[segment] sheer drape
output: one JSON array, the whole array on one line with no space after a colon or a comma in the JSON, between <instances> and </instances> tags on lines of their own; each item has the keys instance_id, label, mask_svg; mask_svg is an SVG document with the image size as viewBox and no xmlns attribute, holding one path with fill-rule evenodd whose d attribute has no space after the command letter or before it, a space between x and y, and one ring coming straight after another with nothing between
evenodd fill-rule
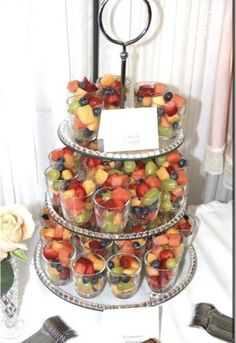
<instances>
[{"instance_id":1,"label":"sheer drape","mask_svg":"<svg viewBox=\"0 0 236 343\"><path fill-rule=\"evenodd\" d=\"M45 190L44 171L48 164L47 154L53 149L63 145L57 137L57 127L66 116L66 99L68 95L66 86L69 79L80 79L85 75L91 78L92 42L91 26L92 22L92 0L20 0L0 0L0 40L1 44L0 65L0 157L0 204L16 202L23 202L36 214L43 203ZM127 75L132 82L146 80L158 80L172 85L187 97L188 103L185 119L185 143L182 149L189 159L190 164L189 168L190 184L188 200L191 205L201 203L206 177L203 167L204 152L207 142L211 107L213 98L219 52L221 47L221 35L225 17L226 0L162 0L158 1L150 0L153 13L151 26L146 36L139 42L128 49ZM116 15L108 7L107 26L112 21L112 28L120 38L131 38L144 27L146 15L145 6L142 0L111 1L116 10ZM99 71L100 75L108 72L120 74L120 47L110 43L100 34Z\"/></svg>"}]
</instances>

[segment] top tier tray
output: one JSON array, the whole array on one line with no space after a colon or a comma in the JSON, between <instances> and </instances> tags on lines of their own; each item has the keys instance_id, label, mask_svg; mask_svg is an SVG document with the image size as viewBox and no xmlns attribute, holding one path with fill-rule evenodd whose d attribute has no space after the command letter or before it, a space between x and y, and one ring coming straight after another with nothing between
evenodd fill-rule
<instances>
[{"instance_id":1,"label":"top tier tray","mask_svg":"<svg viewBox=\"0 0 236 343\"><path fill-rule=\"evenodd\" d=\"M157 149L141 151L123 152L103 152L85 147L79 144L73 137L70 129L69 120L65 119L58 127L58 136L62 143L78 152L82 154L109 160L136 160L152 158L158 156L166 154L169 152L179 148L182 144L184 140L184 136L183 129L181 129L177 132L176 137L172 139L164 138L159 137L159 148Z\"/></svg>"}]
</instances>

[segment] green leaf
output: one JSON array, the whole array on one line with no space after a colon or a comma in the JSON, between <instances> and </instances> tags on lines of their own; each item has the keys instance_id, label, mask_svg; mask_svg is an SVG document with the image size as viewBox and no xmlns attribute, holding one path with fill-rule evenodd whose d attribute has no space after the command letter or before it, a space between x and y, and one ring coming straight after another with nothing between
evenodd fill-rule
<instances>
[{"instance_id":1,"label":"green leaf","mask_svg":"<svg viewBox=\"0 0 236 343\"><path fill-rule=\"evenodd\" d=\"M12 267L8 259L7 258L3 260L2 259L0 268L1 270L1 297L8 292L12 285L14 280L14 275Z\"/></svg>"},{"instance_id":2,"label":"green leaf","mask_svg":"<svg viewBox=\"0 0 236 343\"><path fill-rule=\"evenodd\" d=\"M29 261L28 260L28 258L24 251L24 250L17 248L19 249L17 249L10 253L19 259L25 262Z\"/></svg>"}]
</instances>

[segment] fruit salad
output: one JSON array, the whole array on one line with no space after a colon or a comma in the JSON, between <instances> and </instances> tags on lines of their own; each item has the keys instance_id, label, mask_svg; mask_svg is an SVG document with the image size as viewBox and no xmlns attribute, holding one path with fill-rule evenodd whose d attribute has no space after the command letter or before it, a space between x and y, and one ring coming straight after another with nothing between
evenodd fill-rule
<instances>
[{"instance_id":1,"label":"fruit salad","mask_svg":"<svg viewBox=\"0 0 236 343\"><path fill-rule=\"evenodd\" d=\"M68 112L70 120L70 125L72 132L73 137L80 142L83 141L90 141L94 140L97 136L99 125L100 117L103 106L103 102L102 98L99 94L95 93L89 93L82 96L75 95L71 97L67 100L68 106Z\"/></svg>"},{"instance_id":2,"label":"fruit salad","mask_svg":"<svg viewBox=\"0 0 236 343\"><path fill-rule=\"evenodd\" d=\"M172 258L172 262L175 262L176 264L181 260L184 255L185 251L185 240L184 236L176 229L174 228L170 228L165 232L156 236L153 236L153 247L156 247L156 250L154 250L158 256L162 259L165 259Z\"/></svg>"},{"instance_id":3,"label":"fruit salad","mask_svg":"<svg viewBox=\"0 0 236 343\"><path fill-rule=\"evenodd\" d=\"M185 111L186 102L186 98L178 94L170 91L166 91L164 95L160 95L152 97L152 105L157 107L158 126L159 136L167 138L172 138L176 137L177 131L181 128L182 124L184 111Z\"/></svg>"},{"instance_id":4,"label":"fruit salad","mask_svg":"<svg viewBox=\"0 0 236 343\"><path fill-rule=\"evenodd\" d=\"M130 194L128 190L122 187L115 187L117 188L109 187L105 187L96 191L93 197L94 209L97 222L102 231L109 233L117 233L123 231L127 223L129 214L130 206Z\"/></svg>"},{"instance_id":5,"label":"fruit salad","mask_svg":"<svg viewBox=\"0 0 236 343\"><path fill-rule=\"evenodd\" d=\"M71 182L68 185L65 189L61 191L60 196L62 211L64 217L69 223L80 226L88 223L91 219L93 212L92 200L92 196L96 188L95 183L91 180L80 180L76 179Z\"/></svg>"},{"instance_id":6,"label":"fruit salad","mask_svg":"<svg viewBox=\"0 0 236 343\"><path fill-rule=\"evenodd\" d=\"M142 265L140 259L134 255L123 253L119 253L110 257L107 262L108 280L112 293L118 298L124 299L132 297L136 293L140 283L140 277L141 269Z\"/></svg>"},{"instance_id":7,"label":"fruit salad","mask_svg":"<svg viewBox=\"0 0 236 343\"><path fill-rule=\"evenodd\" d=\"M95 93L98 89L98 88L95 83L91 81L85 76L84 77L82 81L75 80L71 80L68 82L67 89L68 89L70 93L77 95L84 95L88 93Z\"/></svg>"},{"instance_id":8,"label":"fruit salad","mask_svg":"<svg viewBox=\"0 0 236 343\"><path fill-rule=\"evenodd\" d=\"M81 155L76 152L68 147L63 147L65 148L59 148L52 151L50 153L48 157L50 165L52 166L57 163L59 170L68 169L75 167L79 168L81 163L80 158L81 160Z\"/></svg>"},{"instance_id":9,"label":"fruit salad","mask_svg":"<svg viewBox=\"0 0 236 343\"><path fill-rule=\"evenodd\" d=\"M71 231L65 228L58 224L56 224L55 227L45 227L41 228L40 233L41 237L43 241L51 241L55 240L58 241L62 241L66 239L70 239L72 234Z\"/></svg>"},{"instance_id":10,"label":"fruit salad","mask_svg":"<svg viewBox=\"0 0 236 343\"><path fill-rule=\"evenodd\" d=\"M83 253L76 256L72 262L74 286L77 293L82 297L87 298L91 298L95 297L100 294L104 287L106 282L106 263L103 257L99 255L90 252L86 254Z\"/></svg>"},{"instance_id":11,"label":"fruit salad","mask_svg":"<svg viewBox=\"0 0 236 343\"><path fill-rule=\"evenodd\" d=\"M128 187L129 180L129 176L119 169L120 167L120 162L116 161L108 161L97 158L89 157L84 159L84 163L86 178L88 179L92 179L95 183L98 189L99 188L108 186L113 187Z\"/></svg>"},{"instance_id":12,"label":"fruit salad","mask_svg":"<svg viewBox=\"0 0 236 343\"><path fill-rule=\"evenodd\" d=\"M77 177L79 172L77 168L64 169L58 168L57 164L54 165L49 167L45 170L45 176L46 180L47 188L51 201L54 206L60 206L60 191L63 189L67 188L69 183Z\"/></svg>"},{"instance_id":13,"label":"fruit salad","mask_svg":"<svg viewBox=\"0 0 236 343\"><path fill-rule=\"evenodd\" d=\"M101 94L103 98L104 102L104 108L107 109L115 109L120 108L121 94L121 84L120 79L118 76L110 74L105 74L101 77L100 77L98 82L99 84L99 91ZM126 80L126 86L125 93L127 94L129 86L129 80Z\"/></svg>"},{"instance_id":14,"label":"fruit salad","mask_svg":"<svg viewBox=\"0 0 236 343\"><path fill-rule=\"evenodd\" d=\"M90 252L98 254L101 256L102 256L107 259L111 254L112 252L113 243L111 240L105 239L101 239L85 237L82 237L81 241L82 249L83 247L83 252L86 253Z\"/></svg>"},{"instance_id":15,"label":"fruit salad","mask_svg":"<svg viewBox=\"0 0 236 343\"><path fill-rule=\"evenodd\" d=\"M69 239L63 239L63 241L53 240L47 243L43 246L42 253L43 259L45 266L45 270L47 274L51 281L57 285L64 285L70 282L72 277L72 271L70 265L71 258L75 252L75 250Z\"/></svg>"},{"instance_id":16,"label":"fruit salad","mask_svg":"<svg viewBox=\"0 0 236 343\"><path fill-rule=\"evenodd\" d=\"M178 269L179 265L171 254L161 254L157 248L148 251L144 258L145 272L147 283L150 288L153 292L162 293L170 290L173 286L175 282L178 275Z\"/></svg>"},{"instance_id":17,"label":"fruit salad","mask_svg":"<svg viewBox=\"0 0 236 343\"><path fill-rule=\"evenodd\" d=\"M137 83L135 85L135 95L134 93L135 99L135 107L151 107L152 105L152 98L156 96L162 96L167 90L167 85L163 83L152 81L145 81L147 82L143 82Z\"/></svg>"}]
</instances>

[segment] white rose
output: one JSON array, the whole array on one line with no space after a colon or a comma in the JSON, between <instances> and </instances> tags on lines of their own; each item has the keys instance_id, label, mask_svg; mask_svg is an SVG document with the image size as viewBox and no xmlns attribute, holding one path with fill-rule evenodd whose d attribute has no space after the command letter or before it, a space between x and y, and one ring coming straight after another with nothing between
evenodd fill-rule
<instances>
[{"instance_id":1,"label":"white rose","mask_svg":"<svg viewBox=\"0 0 236 343\"><path fill-rule=\"evenodd\" d=\"M31 214L23 204L13 204L15 205L0 207L0 261L7 257L7 253L15 250L19 248L22 249L27 250L27 246L20 242L28 239L32 237L35 227L35 225Z\"/></svg>"}]
</instances>

